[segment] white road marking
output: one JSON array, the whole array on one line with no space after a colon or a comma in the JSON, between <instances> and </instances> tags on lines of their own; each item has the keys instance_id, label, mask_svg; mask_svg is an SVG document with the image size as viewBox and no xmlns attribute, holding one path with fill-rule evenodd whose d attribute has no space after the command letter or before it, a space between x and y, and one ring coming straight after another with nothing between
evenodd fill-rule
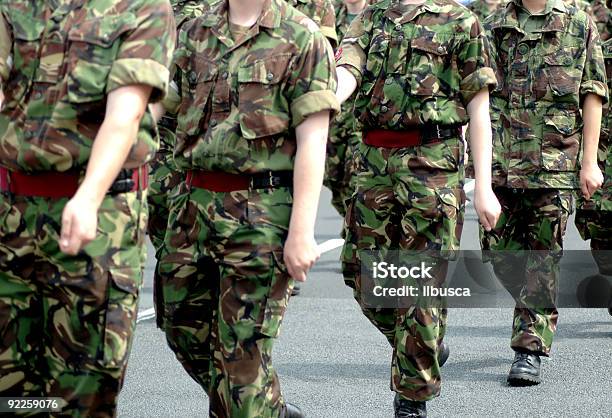
<instances>
[{"instance_id":1,"label":"white road marking","mask_svg":"<svg viewBox=\"0 0 612 418\"><path fill-rule=\"evenodd\" d=\"M331 239L318 244L318 248L321 254L331 251L344 245L344 240L339 238L335 239ZM142 311L138 313L137 323L154 318L155 316L155 312L153 308L149 308ZM467 194L473 191L475 186L475 180L470 180L465 184L464 189Z\"/></svg>"}]
</instances>

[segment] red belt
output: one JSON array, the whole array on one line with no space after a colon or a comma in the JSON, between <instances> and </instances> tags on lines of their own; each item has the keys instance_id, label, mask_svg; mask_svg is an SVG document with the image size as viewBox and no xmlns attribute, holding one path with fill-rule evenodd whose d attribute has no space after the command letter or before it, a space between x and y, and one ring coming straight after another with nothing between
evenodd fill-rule
<instances>
[{"instance_id":1,"label":"red belt","mask_svg":"<svg viewBox=\"0 0 612 418\"><path fill-rule=\"evenodd\" d=\"M363 136L363 142L368 145L376 147L393 148L413 147L428 143L432 143L455 137L461 137L461 127L457 125L424 125L405 130L387 130L377 129L364 131Z\"/></svg>"},{"instance_id":2,"label":"red belt","mask_svg":"<svg viewBox=\"0 0 612 418\"><path fill-rule=\"evenodd\" d=\"M404 147L417 146L421 144L421 134L420 130L416 129L414 130L397 131L389 130L373 130L365 131L363 140L365 144L376 147L395 148L400 148Z\"/></svg>"},{"instance_id":3,"label":"red belt","mask_svg":"<svg viewBox=\"0 0 612 418\"><path fill-rule=\"evenodd\" d=\"M195 187L217 192L229 192L241 190L249 190L251 177L247 175L234 174L223 172L212 172L196 170L188 170L186 176L186 183L188 187Z\"/></svg>"},{"instance_id":4,"label":"red belt","mask_svg":"<svg viewBox=\"0 0 612 418\"><path fill-rule=\"evenodd\" d=\"M39 197L58 199L61 198L68 198L73 197L80 185L81 173L76 171L62 172L55 172L51 171L34 174L28 174L16 171L10 171L4 167L0 167L0 191L22 196ZM146 165L132 170L131 179L133 183L130 187L126 187L122 190L114 189L121 180L116 180L111 187L108 193L115 193L142 190L148 186L148 169Z\"/></svg>"}]
</instances>

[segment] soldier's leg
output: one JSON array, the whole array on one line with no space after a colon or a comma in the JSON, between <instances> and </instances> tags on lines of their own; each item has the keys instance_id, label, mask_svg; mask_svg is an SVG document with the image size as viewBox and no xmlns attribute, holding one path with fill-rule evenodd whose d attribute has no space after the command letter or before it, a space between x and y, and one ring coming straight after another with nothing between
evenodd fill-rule
<instances>
[{"instance_id":1,"label":"soldier's leg","mask_svg":"<svg viewBox=\"0 0 612 418\"><path fill-rule=\"evenodd\" d=\"M535 190L525 194L526 216L524 220L527 230L528 251L525 273L526 283L521 292L514 318L514 327L511 346L516 351L525 351L542 355L549 354L557 324L558 314L556 307L557 283L559 275L559 264L562 254L564 236L568 219L572 211L572 196L570 191L546 190Z\"/></svg>"},{"instance_id":2,"label":"soldier's leg","mask_svg":"<svg viewBox=\"0 0 612 418\"><path fill-rule=\"evenodd\" d=\"M341 256L345 283L354 290L354 297L360 305L364 314L385 336L392 346L395 342L396 310L391 307L366 307L362 295L363 290L361 274L361 264L369 255L384 258L384 252L394 249L398 249L399 233L397 226L399 221L398 213L395 209L396 203L393 187L387 172L385 157L381 151L361 144L358 151L360 156L356 182L356 189L349 203L345 224L346 237Z\"/></svg>"},{"instance_id":3,"label":"soldier's leg","mask_svg":"<svg viewBox=\"0 0 612 418\"><path fill-rule=\"evenodd\" d=\"M213 250L220 267L220 295L215 332L214 369L212 379L215 385L210 401L211 417L282 417L284 406L278 377L271 362L273 344L278 335L293 283L283 262L283 249L287 234L291 212L292 197L289 188L235 192L216 199L216 204L224 204L224 212L214 222L216 232L219 236L219 242L214 244Z\"/></svg>"},{"instance_id":4,"label":"soldier's leg","mask_svg":"<svg viewBox=\"0 0 612 418\"><path fill-rule=\"evenodd\" d=\"M396 185L395 190L399 200L404 208L401 223L402 234L400 244L407 260L414 259L417 263L423 256L414 257L410 251L435 250L436 265L432 271L436 286L442 286L446 278L448 263L446 259L458 251L463 226L465 197L458 175L434 170L430 170L425 181L406 169L406 173ZM441 382L438 354L446 329L447 312L443 298L418 298L415 306L401 310L395 332L395 340L392 369L391 388L404 398L419 401L427 401L439 395ZM439 184L446 185L438 188Z\"/></svg>"},{"instance_id":5,"label":"soldier's leg","mask_svg":"<svg viewBox=\"0 0 612 418\"><path fill-rule=\"evenodd\" d=\"M204 247L208 232L204 219L208 214L202 194L206 193L200 189L187 190L186 186L181 186L178 194L172 197L167 234L159 265L159 274L156 278L164 304L158 305L158 320L166 334L167 342L186 371L206 392L210 394L210 377L213 345L211 331L218 301L218 266L206 252Z\"/></svg>"},{"instance_id":6,"label":"soldier's leg","mask_svg":"<svg viewBox=\"0 0 612 418\"><path fill-rule=\"evenodd\" d=\"M0 396L42 396L42 378L40 374L44 368L39 361L43 344L42 332L43 302L34 277L37 273L35 257L35 225L32 221L36 208L32 209L26 202L14 202L6 195L1 195L0 200Z\"/></svg>"},{"instance_id":7,"label":"soldier's leg","mask_svg":"<svg viewBox=\"0 0 612 418\"><path fill-rule=\"evenodd\" d=\"M119 393L122 386L137 315L137 298L142 279L144 256L144 240L147 219L145 193L132 192L105 197L98 212L98 229L96 238L77 256L66 256L58 247L64 201L48 201L36 199L49 205L39 204L38 210L46 217L37 232L37 239L40 275L39 280L44 300L45 338L44 355L48 371L45 392L46 396L62 398L67 404L62 410L62 414L78 417L101 416L114 416Z\"/></svg>"},{"instance_id":8,"label":"soldier's leg","mask_svg":"<svg viewBox=\"0 0 612 418\"><path fill-rule=\"evenodd\" d=\"M579 209L576 211L575 222L576 226L581 236L585 240L590 240L590 246L593 258L598 266L599 273L603 275L612 276L612 211L608 211L592 209Z\"/></svg>"},{"instance_id":9,"label":"soldier's leg","mask_svg":"<svg viewBox=\"0 0 612 418\"><path fill-rule=\"evenodd\" d=\"M496 276L500 282L517 302L524 284L526 260L524 251L526 247L526 233L523 209L523 191L499 187L494 190L502 209L500 217L494 228L487 232L480 225L480 240L483 253L483 259L491 262Z\"/></svg>"},{"instance_id":10,"label":"soldier's leg","mask_svg":"<svg viewBox=\"0 0 612 418\"><path fill-rule=\"evenodd\" d=\"M331 203L341 216L345 216L346 210L344 201L345 197L344 172L344 167L347 149L347 144L345 143L340 131L332 125L330 132L330 136L327 145L324 185L329 188L332 193L332 199Z\"/></svg>"}]
</instances>

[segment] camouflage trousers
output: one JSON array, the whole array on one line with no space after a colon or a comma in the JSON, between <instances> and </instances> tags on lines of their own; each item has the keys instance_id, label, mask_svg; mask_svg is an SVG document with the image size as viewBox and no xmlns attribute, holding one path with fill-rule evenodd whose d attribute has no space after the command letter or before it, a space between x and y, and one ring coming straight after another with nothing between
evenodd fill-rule
<instances>
[{"instance_id":1,"label":"camouflage trousers","mask_svg":"<svg viewBox=\"0 0 612 418\"><path fill-rule=\"evenodd\" d=\"M148 198L149 211L148 232L151 241L157 252L159 252L163 244L168 224L169 210L169 196L173 189L183 181L183 175L174 166L172 158L172 150L164 148L160 148L154 159L150 162Z\"/></svg>"},{"instance_id":2,"label":"camouflage trousers","mask_svg":"<svg viewBox=\"0 0 612 418\"><path fill-rule=\"evenodd\" d=\"M462 231L465 200L462 169L463 143L457 138L434 144L429 144L418 147L390 149L371 147L361 143L356 154L357 161L356 190L350 202L345 220L346 238L342 253L343 272L346 284L354 289L354 295L364 314L387 338L393 349L391 381L391 389L407 399L418 400L429 400L439 395L441 383L438 352L445 333L447 313L446 308L430 306L386 307L367 307L362 289L361 266L365 252L375 251L380 254L391 251L418 251L427 249L445 252L457 252ZM441 265L444 274L448 265Z\"/></svg>"},{"instance_id":3,"label":"camouflage trousers","mask_svg":"<svg viewBox=\"0 0 612 418\"><path fill-rule=\"evenodd\" d=\"M583 209L578 209L576 213L575 224L581 236L585 240L590 240L590 245L593 257L598 267L600 273L606 275L612 275L612 261L609 255L612 250L612 211Z\"/></svg>"},{"instance_id":4,"label":"camouflage trousers","mask_svg":"<svg viewBox=\"0 0 612 418\"><path fill-rule=\"evenodd\" d=\"M361 140L361 133L357 130L352 112L343 111L332 125L331 123L329 139L327 145L326 167L325 172L324 185L330 189L332 193L332 204L341 216L346 216L347 202L354 190L355 184L355 176L354 153Z\"/></svg>"},{"instance_id":5,"label":"camouflage trousers","mask_svg":"<svg viewBox=\"0 0 612 418\"><path fill-rule=\"evenodd\" d=\"M526 351L548 356L550 351L557 325L558 315L556 307L557 281L560 273L559 266L563 248L563 240L568 219L573 209L573 198L571 190L541 189L513 189L500 187L493 189L502 207L502 214L495 228L487 233L481 227L481 247L493 265L496 276L517 302L514 313L511 346L515 351Z\"/></svg>"},{"instance_id":6,"label":"camouflage trousers","mask_svg":"<svg viewBox=\"0 0 612 418\"><path fill-rule=\"evenodd\" d=\"M292 204L292 191L287 188L230 192L224 193L183 186L172 199L169 224L160 265L161 287L163 294L163 327L169 345L187 372L209 395L211 417L279 417L285 408L278 377L271 363L273 343L278 335L293 283L283 262L283 249L288 229Z\"/></svg>"},{"instance_id":7,"label":"camouflage trousers","mask_svg":"<svg viewBox=\"0 0 612 418\"><path fill-rule=\"evenodd\" d=\"M0 396L38 396L62 398L65 402L61 416L94 417L114 416L119 392L122 386L136 320L138 293L141 284L145 253L143 245L146 221L146 205L143 192L132 192L105 197L98 213L98 229L96 238L74 257L61 252L58 246L62 212L67 200L0 195Z\"/></svg>"}]
</instances>

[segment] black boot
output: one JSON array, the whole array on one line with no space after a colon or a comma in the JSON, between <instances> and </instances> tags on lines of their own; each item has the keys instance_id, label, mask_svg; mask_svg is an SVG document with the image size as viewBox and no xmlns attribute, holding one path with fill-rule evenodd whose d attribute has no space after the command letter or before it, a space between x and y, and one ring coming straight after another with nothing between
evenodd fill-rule
<instances>
[{"instance_id":1,"label":"black boot","mask_svg":"<svg viewBox=\"0 0 612 418\"><path fill-rule=\"evenodd\" d=\"M300 409L300 408L294 405L289 403L285 403L285 408L283 417L286 418L304 418L305 415L303 413Z\"/></svg>"},{"instance_id":2,"label":"black boot","mask_svg":"<svg viewBox=\"0 0 612 418\"><path fill-rule=\"evenodd\" d=\"M426 406L426 402L422 401L417 401L405 399L401 398L399 394L396 394L395 397L394 402L395 418L427 418Z\"/></svg>"},{"instance_id":3,"label":"black boot","mask_svg":"<svg viewBox=\"0 0 612 418\"><path fill-rule=\"evenodd\" d=\"M299 283L295 283L291 293L291 296L296 296L300 294L301 288Z\"/></svg>"},{"instance_id":4,"label":"black boot","mask_svg":"<svg viewBox=\"0 0 612 418\"><path fill-rule=\"evenodd\" d=\"M439 367L441 367L445 364L449 357L450 353L450 349L447 343L442 342L440 346L439 345L438 357Z\"/></svg>"},{"instance_id":5,"label":"black boot","mask_svg":"<svg viewBox=\"0 0 612 418\"><path fill-rule=\"evenodd\" d=\"M541 361L539 356L532 353L520 352L516 352L514 360L507 379L508 383L512 386L527 386L536 385L541 382Z\"/></svg>"}]
</instances>

